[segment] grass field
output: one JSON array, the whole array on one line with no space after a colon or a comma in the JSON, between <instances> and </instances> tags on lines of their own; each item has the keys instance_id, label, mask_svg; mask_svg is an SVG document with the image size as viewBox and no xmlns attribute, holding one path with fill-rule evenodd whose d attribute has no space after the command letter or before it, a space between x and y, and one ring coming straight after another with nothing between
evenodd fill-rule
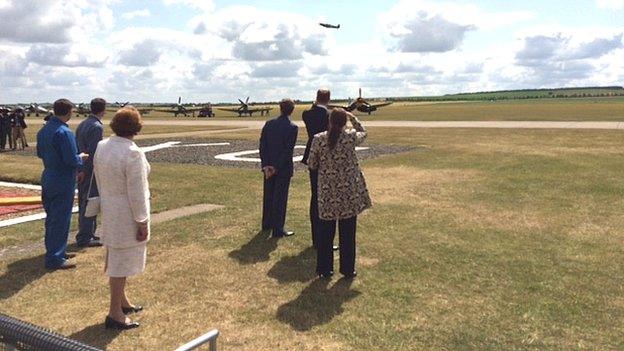
<instances>
[{"instance_id":1,"label":"grass field","mask_svg":"<svg viewBox=\"0 0 624 351\"><path fill-rule=\"evenodd\" d=\"M375 206L359 218L357 278L353 283L336 279L328 283L314 278L314 253L310 246L308 215L309 187L306 173L297 173L292 183L287 224L298 234L278 242L259 236L261 181L258 171L188 165L154 164L150 180L155 212L205 202L227 205L225 209L154 226L146 273L130 280L129 295L147 308L137 318L142 324L140 329L119 334L102 330L108 299L107 282L103 274L103 250L95 249L83 252L76 258L80 268L74 271L45 273L40 252L0 263L0 311L52 329L94 345L112 350L168 350L214 327L221 331L220 346L227 350L611 350L624 349L624 218L621 213L624 203L622 133L617 131L533 130L371 129L369 142L418 146L414 151L363 162L363 168ZM35 158L0 155L1 176L36 181L41 168ZM40 241L42 227L40 222L2 230L0 246ZM252 132L239 132L222 136L257 138Z\"/></svg>"},{"instance_id":2,"label":"grass field","mask_svg":"<svg viewBox=\"0 0 624 351\"><path fill-rule=\"evenodd\" d=\"M382 108L371 115L361 114L363 120L383 120L448 121L624 121L624 97L614 97L610 98L552 99L521 100L488 102L396 102L392 105ZM231 113L216 110L216 120L265 120L269 117L239 117ZM143 116L146 120L155 119L162 120L185 119L189 120L195 118L182 116L176 117L167 113L154 111ZM297 105L293 116L293 120L300 120L302 112L311 105ZM278 115L278 109L276 105L269 115L274 117ZM111 119L114 113L110 111L104 118ZM30 117L31 120L37 117Z\"/></svg>"}]
</instances>

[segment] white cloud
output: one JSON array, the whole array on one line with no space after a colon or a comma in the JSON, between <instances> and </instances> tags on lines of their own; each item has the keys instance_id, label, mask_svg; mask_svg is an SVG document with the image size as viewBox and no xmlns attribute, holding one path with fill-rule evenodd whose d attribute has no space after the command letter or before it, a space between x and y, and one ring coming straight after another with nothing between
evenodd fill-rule
<instances>
[{"instance_id":1,"label":"white cloud","mask_svg":"<svg viewBox=\"0 0 624 351\"><path fill-rule=\"evenodd\" d=\"M164 4L168 6L177 5L187 6L193 8L208 12L212 11L214 8L214 4L212 0L163 0Z\"/></svg>"},{"instance_id":2,"label":"white cloud","mask_svg":"<svg viewBox=\"0 0 624 351\"><path fill-rule=\"evenodd\" d=\"M46 66L86 67L102 67L107 60L107 56L96 48L74 47L68 44L33 44L26 54L26 59L30 62Z\"/></svg>"},{"instance_id":3,"label":"white cloud","mask_svg":"<svg viewBox=\"0 0 624 351\"><path fill-rule=\"evenodd\" d=\"M624 0L596 0L596 3L599 8L610 10L620 10L624 9Z\"/></svg>"},{"instance_id":4,"label":"white cloud","mask_svg":"<svg viewBox=\"0 0 624 351\"><path fill-rule=\"evenodd\" d=\"M148 9L142 9L144 10L139 10L128 12L123 13L122 16L123 19L130 20L136 18L144 17L148 17L152 14L151 13Z\"/></svg>"}]
</instances>

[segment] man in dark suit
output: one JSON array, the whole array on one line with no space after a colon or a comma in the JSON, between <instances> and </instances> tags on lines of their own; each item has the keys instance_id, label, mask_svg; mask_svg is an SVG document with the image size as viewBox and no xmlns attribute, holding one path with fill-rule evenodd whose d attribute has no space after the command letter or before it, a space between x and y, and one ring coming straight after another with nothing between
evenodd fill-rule
<instances>
[{"instance_id":1,"label":"man in dark suit","mask_svg":"<svg viewBox=\"0 0 624 351\"><path fill-rule=\"evenodd\" d=\"M78 215L79 228L76 237L76 245L81 248L102 246L99 237L95 236L96 225L97 221L96 217L89 218L85 217L85 211L89 197L95 197L99 195L96 182L93 176L93 158L88 158L79 169L77 178L78 182L79 216ZM102 140L104 131L102 120L106 111L106 101L101 98L96 98L91 101L90 106L91 112L88 117L79 124L76 130L76 136L78 151L91 155L95 155L98 143Z\"/></svg>"},{"instance_id":2,"label":"man in dark suit","mask_svg":"<svg viewBox=\"0 0 624 351\"><path fill-rule=\"evenodd\" d=\"M317 94L316 101L310 109L303 112L302 117L306 127L308 139L302 162L307 165L312 141L315 135L322 132L327 131L328 125L328 119L329 113L327 107L330 101L330 91L326 89L318 89ZM317 195L318 185L318 170L309 170L310 183L311 187L311 191L310 210L309 208L311 226L312 240L313 245L316 249L318 240L317 239L320 229L320 221L318 213L318 199ZM336 246L334 249L338 249Z\"/></svg>"},{"instance_id":3,"label":"man in dark suit","mask_svg":"<svg viewBox=\"0 0 624 351\"><path fill-rule=\"evenodd\" d=\"M280 103L281 115L277 118L267 121L262 130L259 146L262 170L264 174L264 183L262 231L272 230L272 237L283 237L292 235L295 233L284 229L286 214L289 185L294 172L293 157L294 147L297 139L298 127L289 119L294 109L294 102L289 99L283 99Z\"/></svg>"}]
</instances>

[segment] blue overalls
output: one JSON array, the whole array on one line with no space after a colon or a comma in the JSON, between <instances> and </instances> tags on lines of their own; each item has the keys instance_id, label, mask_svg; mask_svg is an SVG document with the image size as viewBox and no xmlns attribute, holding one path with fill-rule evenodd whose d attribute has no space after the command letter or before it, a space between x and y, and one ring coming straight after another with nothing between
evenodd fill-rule
<instances>
[{"instance_id":1,"label":"blue overalls","mask_svg":"<svg viewBox=\"0 0 624 351\"><path fill-rule=\"evenodd\" d=\"M41 180L43 205L47 216L45 222L45 243L46 249L45 264L47 268L53 269L58 267L64 263L70 226L76 183L76 172L78 167L82 165L82 160L78 155L75 136L66 124L55 116L37 133L37 156L43 160L44 168Z\"/></svg>"}]
</instances>

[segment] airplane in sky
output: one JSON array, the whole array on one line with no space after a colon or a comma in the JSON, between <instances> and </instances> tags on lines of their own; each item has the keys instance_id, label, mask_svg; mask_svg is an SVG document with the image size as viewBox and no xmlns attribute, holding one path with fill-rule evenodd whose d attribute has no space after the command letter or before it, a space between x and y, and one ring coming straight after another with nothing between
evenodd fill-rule
<instances>
[{"instance_id":1,"label":"airplane in sky","mask_svg":"<svg viewBox=\"0 0 624 351\"><path fill-rule=\"evenodd\" d=\"M186 106L181 103L181 97L179 97L177 104L173 104L167 109L161 109L155 108L152 110L169 113L173 113L175 118L179 115L184 115L185 117L191 114L194 118L196 112L200 112L206 108L204 106L200 107L193 106Z\"/></svg>"},{"instance_id":2,"label":"airplane in sky","mask_svg":"<svg viewBox=\"0 0 624 351\"><path fill-rule=\"evenodd\" d=\"M370 114L378 109L389 105L393 103L388 101L379 103L370 103L363 98L362 97L362 90L360 87L359 92L359 97L354 101L350 103L346 106L334 105L330 105L327 107L334 108L342 108L350 112L356 110L361 112Z\"/></svg>"},{"instance_id":3,"label":"airplane in sky","mask_svg":"<svg viewBox=\"0 0 624 351\"><path fill-rule=\"evenodd\" d=\"M238 99L241 105L237 108L217 108L220 110L224 111L237 113L239 117L247 115L252 117L253 113L259 112L261 116L268 115L272 108L270 107L261 107L255 108L248 106L250 105L249 101L250 97L247 97L244 103L241 99Z\"/></svg>"},{"instance_id":4,"label":"airplane in sky","mask_svg":"<svg viewBox=\"0 0 624 351\"><path fill-rule=\"evenodd\" d=\"M319 23L320 26L331 29L340 29L340 24L336 25L334 25L326 23Z\"/></svg>"}]
</instances>

